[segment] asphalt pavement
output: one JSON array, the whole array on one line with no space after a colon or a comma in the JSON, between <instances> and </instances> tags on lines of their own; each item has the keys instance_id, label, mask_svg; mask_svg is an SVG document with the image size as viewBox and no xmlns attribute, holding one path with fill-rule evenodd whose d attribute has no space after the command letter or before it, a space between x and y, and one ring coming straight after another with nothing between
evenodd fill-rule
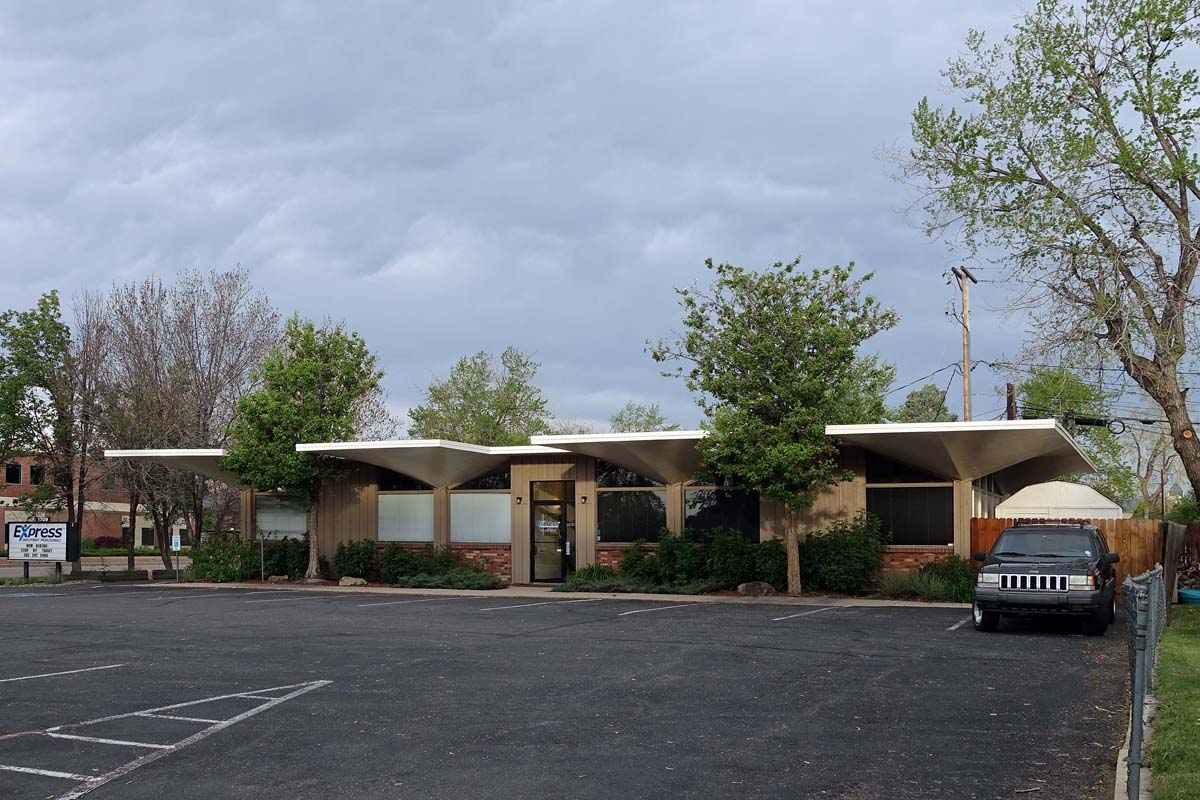
<instances>
[{"instance_id":1,"label":"asphalt pavement","mask_svg":"<svg viewBox=\"0 0 1200 800\"><path fill-rule=\"evenodd\" d=\"M1124 733L1126 645L1120 628L1101 638L1082 637L1070 623L1005 621L998 634L975 633L961 608L792 607L589 599L331 594L269 589L198 589L70 585L0 588L0 798L27 798L453 798L918 798L1111 798L1112 767Z\"/></svg>"}]
</instances>

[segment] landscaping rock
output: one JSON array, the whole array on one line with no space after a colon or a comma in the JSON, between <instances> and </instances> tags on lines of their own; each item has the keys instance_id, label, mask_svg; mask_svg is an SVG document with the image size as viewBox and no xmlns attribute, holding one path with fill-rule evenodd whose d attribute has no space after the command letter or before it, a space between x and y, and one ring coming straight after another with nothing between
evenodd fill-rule
<instances>
[{"instance_id":1,"label":"landscaping rock","mask_svg":"<svg viewBox=\"0 0 1200 800\"><path fill-rule=\"evenodd\" d=\"M776 590L771 584L761 581L752 581L738 585L737 592L742 595L749 596L763 596L776 594Z\"/></svg>"},{"instance_id":2,"label":"landscaping rock","mask_svg":"<svg viewBox=\"0 0 1200 800\"><path fill-rule=\"evenodd\" d=\"M267 578L267 583L286 583L290 579L285 575L272 575Z\"/></svg>"},{"instance_id":3,"label":"landscaping rock","mask_svg":"<svg viewBox=\"0 0 1200 800\"><path fill-rule=\"evenodd\" d=\"M364 579L350 576L344 576L339 581L339 586L364 586L368 584Z\"/></svg>"}]
</instances>

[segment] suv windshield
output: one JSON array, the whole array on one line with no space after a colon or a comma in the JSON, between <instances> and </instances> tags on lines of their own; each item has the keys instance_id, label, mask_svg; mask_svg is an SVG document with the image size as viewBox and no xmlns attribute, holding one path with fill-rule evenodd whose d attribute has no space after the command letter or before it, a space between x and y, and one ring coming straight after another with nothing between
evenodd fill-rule
<instances>
[{"instance_id":1,"label":"suv windshield","mask_svg":"<svg viewBox=\"0 0 1200 800\"><path fill-rule=\"evenodd\" d=\"M1082 530L1060 530L1010 529L1003 532L994 546L992 554L1004 556L1063 557L1074 557L1082 558L1094 556L1093 543L1089 534Z\"/></svg>"}]
</instances>

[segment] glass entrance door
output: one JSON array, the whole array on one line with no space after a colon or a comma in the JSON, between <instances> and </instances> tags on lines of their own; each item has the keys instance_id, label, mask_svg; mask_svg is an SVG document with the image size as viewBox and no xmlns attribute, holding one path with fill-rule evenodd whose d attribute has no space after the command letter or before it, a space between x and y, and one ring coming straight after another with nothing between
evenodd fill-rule
<instances>
[{"instance_id":1,"label":"glass entrance door","mask_svg":"<svg viewBox=\"0 0 1200 800\"><path fill-rule=\"evenodd\" d=\"M534 581L560 581L569 573L574 570L576 527L574 497L574 485L572 481L545 481L531 483L531 518L532 522L531 539L531 574Z\"/></svg>"}]
</instances>

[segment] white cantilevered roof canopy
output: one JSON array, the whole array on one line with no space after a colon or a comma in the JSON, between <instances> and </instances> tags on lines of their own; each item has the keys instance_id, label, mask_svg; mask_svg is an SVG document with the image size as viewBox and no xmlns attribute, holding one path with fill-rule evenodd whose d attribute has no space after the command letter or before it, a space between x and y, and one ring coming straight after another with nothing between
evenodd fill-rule
<instances>
[{"instance_id":1,"label":"white cantilevered roof canopy","mask_svg":"<svg viewBox=\"0 0 1200 800\"><path fill-rule=\"evenodd\" d=\"M1004 491L1010 492L1066 474L1094 471L1095 467L1081 451L1067 432L1052 419L975 422L921 423L900 423L826 426L826 433L839 441L914 467L944 479L970 480L994 474Z\"/></svg>"},{"instance_id":2,"label":"white cantilevered roof canopy","mask_svg":"<svg viewBox=\"0 0 1200 800\"><path fill-rule=\"evenodd\" d=\"M489 447L438 439L299 444L296 451L340 457L348 460L375 465L403 474L435 487L452 486L482 475L506 463L514 455L544 455L564 452L550 448L533 446Z\"/></svg>"},{"instance_id":3,"label":"white cantilevered roof canopy","mask_svg":"<svg viewBox=\"0 0 1200 800\"><path fill-rule=\"evenodd\" d=\"M219 468L219 460L226 455L225 449L214 448L210 449L161 449L139 450L104 450L105 458L138 460L196 473L225 483L231 487L238 487L240 483L237 474Z\"/></svg>"},{"instance_id":4,"label":"white cantilevered roof canopy","mask_svg":"<svg viewBox=\"0 0 1200 800\"><path fill-rule=\"evenodd\" d=\"M535 436L530 439L535 444L582 454L606 461L655 481L667 484L687 482L695 478L702 462L696 444L706 433L694 430L654 432Z\"/></svg>"}]
</instances>

